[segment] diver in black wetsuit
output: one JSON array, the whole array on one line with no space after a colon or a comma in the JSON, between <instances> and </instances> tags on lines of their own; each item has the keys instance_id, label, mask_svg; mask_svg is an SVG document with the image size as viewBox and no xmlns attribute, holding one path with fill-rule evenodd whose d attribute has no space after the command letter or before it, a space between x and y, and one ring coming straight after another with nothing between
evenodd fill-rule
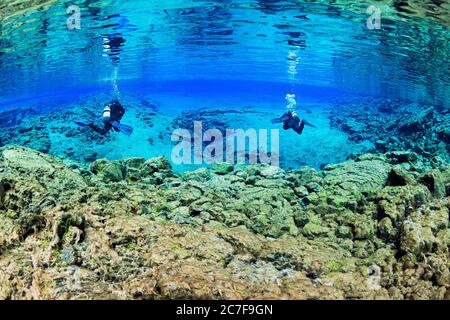
<instances>
[{"instance_id":1,"label":"diver in black wetsuit","mask_svg":"<svg viewBox=\"0 0 450 320\"><path fill-rule=\"evenodd\" d=\"M297 105L296 98L295 94L286 94L287 110L288 110L282 117L271 120L273 124L279 123L283 123L283 129L286 130L292 129L300 135L302 134L305 126L306 125L316 128L314 125L305 120L301 120L295 110Z\"/></svg>"},{"instance_id":2,"label":"diver in black wetsuit","mask_svg":"<svg viewBox=\"0 0 450 320\"><path fill-rule=\"evenodd\" d=\"M109 104L106 105L103 112L103 119L104 125L103 130L92 123L88 124L91 129L102 135L104 135L112 129L117 132L120 132L120 130L113 126L113 123L116 122L120 123L125 113L125 110L118 100L114 100Z\"/></svg>"},{"instance_id":3,"label":"diver in black wetsuit","mask_svg":"<svg viewBox=\"0 0 450 320\"><path fill-rule=\"evenodd\" d=\"M274 124L279 123L283 123L283 129L286 130L292 129L297 133L300 135L302 134L305 126L306 125L316 128L314 125L305 120L301 120L295 111L290 111L286 113L281 117L272 120L273 125Z\"/></svg>"},{"instance_id":4,"label":"diver in black wetsuit","mask_svg":"<svg viewBox=\"0 0 450 320\"><path fill-rule=\"evenodd\" d=\"M110 57L112 61L115 65L119 64L120 60L120 54L124 45L126 41L121 35L120 33L116 33L106 36L104 39L104 50Z\"/></svg>"},{"instance_id":5,"label":"diver in black wetsuit","mask_svg":"<svg viewBox=\"0 0 450 320\"><path fill-rule=\"evenodd\" d=\"M76 122L77 125L84 127L88 127L102 135L106 135L112 128L116 132L121 132L127 135L131 135L133 131L131 127L121 124L120 123L125 113L125 110L118 100L113 100L112 102L106 105L103 111L103 117L104 127L100 128L93 123L86 124L82 122Z\"/></svg>"},{"instance_id":6,"label":"diver in black wetsuit","mask_svg":"<svg viewBox=\"0 0 450 320\"><path fill-rule=\"evenodd\" d=\"M125 113L125 109L117 99L116 99L106 105L103 111L103 117L104 127L101 128L92 123L87 124L82 122L76 122L76 124L82 127L89 127L94 131L102 135L106 135L112 129L116 132L121 132L128 136L132 134L134 128L120 123ZM120 96L117 84L117 79L118 65L120 61L120 54L122 50L122 47L126 41L122 36L121 33L107 34L103 39L103 51L111 58L114 68L113 86L116 98ZM122 29L128 25L128 19L122 17L117 27ZM110 19L113 16L109 16L104 19Z\"/></svg>"}]
</instances>

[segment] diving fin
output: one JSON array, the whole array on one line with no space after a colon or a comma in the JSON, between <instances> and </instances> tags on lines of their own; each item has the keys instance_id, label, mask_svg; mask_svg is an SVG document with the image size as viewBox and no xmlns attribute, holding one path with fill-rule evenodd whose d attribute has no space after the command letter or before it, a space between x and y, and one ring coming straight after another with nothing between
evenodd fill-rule
<instances>
[{"instance_id":1,"label":"diving fin","mask_svg":"<svg viewBox=\"0 0 450 320\"><path fill-rule=\"evenodd\" d=\"M132 127L125 125L118 123L120 122L114 121L112 124L113 127L118 130L122 133L128 136L129 136L133 133L134 129Z\"/></svg>"},{"instance_id":2,"label":"diving fin","mask_svg":"<svg viewBox=\"0 0 450 320\"><path fill-rule=\"evenodd\" d=\"M76 122L74 123L81 127L85 127L89 125L88 124L81 122Z\"/></svg>"},{"instance_id":3,"label":"diving fin","mask_svg":"<svg viewBox=\"0 0 450 320\"><path fill-rule=\"evenodd\" d=\"M282 123L290 119L290 117L289 113L285 113L282 117L271 120L272 124Z\"/></svg>"},{"instance_id":4,"label":"diving fin","mask_svg":"<svg viewBox=\"0 0 450 320\"><path fill-rule=\"evenodd\" d=\"M318 128L316 126L306 120L302 120L305 125L315 128Z\"/></svg>"},{"instance_id":5,"label":"diving fin","mask_svg":"<svg viewBox=\"0 0 450 320\"><path fill-rule=\"evenodd\" d=\"M273 124L277 124L283 122L281 119L277 118L278 119L272 119L271 122Z\"/></svg>"}]
</instances>

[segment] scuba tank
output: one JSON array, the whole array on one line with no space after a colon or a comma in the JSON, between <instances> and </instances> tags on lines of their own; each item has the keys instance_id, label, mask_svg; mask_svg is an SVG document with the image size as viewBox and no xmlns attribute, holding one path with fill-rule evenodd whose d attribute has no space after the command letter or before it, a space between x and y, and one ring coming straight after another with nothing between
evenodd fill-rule
<instances>
[{"instance_id":1,"label":"scuba tank","mask_svg":"<svg viewBox=\"0 0 450 320\"><path fill-rule=\"evenodd\" d=\"M103 122L105 122L105 123L110 121L111 115L111 107L112 106L109 105L105 106L105 107L103 111Z\"/></svg>"}]
</instances>

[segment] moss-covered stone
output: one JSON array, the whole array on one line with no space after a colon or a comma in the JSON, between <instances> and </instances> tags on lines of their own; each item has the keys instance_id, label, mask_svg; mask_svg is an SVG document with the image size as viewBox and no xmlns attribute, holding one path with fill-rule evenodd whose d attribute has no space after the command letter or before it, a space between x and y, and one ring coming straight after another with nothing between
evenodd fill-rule
<instances>
[{"instance_id":1,"label":"moss-covered stone","mask_svg":"<svg viewBox=\"0 0 450 320\"><path fill-rule=\"evenodd\" d=\"M54 299L105 298L215 298L220 290L220 298L407 298L444 298L448 287L449 231L448 213L450 200L433 191L428 183L417 183L391 174L412 176L413 167L403 166L401 156L369 155L358 157L357 161L329 166L323 173L307 168L293 171L275 170L262 166L239 167L223 175L208 169L179 175L173 174L164 159L126 159L118 161L98 160L91 165L92 174L81 175L49 157L23 148L10 147L0 150L0 197L0 298L31 298L30 281L38 271L48 285L41 294ZM373 274L368 272L377 266L381 271L381 281L375 290L367 287ZM448 180L447 170L439 169L439 175L444 187ZM73 279L80 279L85 285L82 290L72 286ZM382 169L370 176L369 168ZM30 263L30 246L35 249ZM361 168L361 182L357 177Z\"/></svg>"},{"instance_id":2,"label":"moss-covered stone","mask_svg":"<svg viewBox=\"0 0 450 320\"><path fill-rule=\"evenodd\" d=\"M234 170L233 165L231 165L227 163L214 163L211 167L211 171L216 174L224 175L230 173Z\"/></svg>"},{"instance_id":3,"label":"moss-covered stone","mask_svg":"<svg viewBox=\"0 0 450 320\"><path fill-rule=\"evenodd\" d=\"M388 241L392 240L397 239L398 235L398 230L393 226L392 221L389 217L384 217L378 224L378 232L380 237L385 240Z\"/></svg>"},{"instance_id":4,"label":"moss-covered stone","mask_svg":"<svg viewBox=\"0 0 450 320\"><path fill-rule=\"evenodd\" d=\"M327 234L331 231L328 228L314 223L307 223L302 229L302 234L307 237L307 238L312 239L319 237L329 235Z\"/></svg>"},{"instance_id":5,"label":"moss-covered stone","mask_svg":"<svg viewBox=\"0 0 450 320\"><path fill-rule=\"evenodd\" d=\"M156 173L160 173L164 175L165 176L171 175L172 173L172 167L169 161L164 157L158 157L146 161L142 166L141 169L141 173L143 177L154 175Z\"/></svg>"},{"instance_id":6,"label":"moss-covered stone","mask_svg":"<svg viewBox=\"0 0 450 320\"><path fill-rule=\"evenodd\" d=\"M413 176L408 173L402 166L398 165L394 166L389 174L387 184L390 186L403 186L410 185L415 183Z\"/></svg>"},{"instance_id":7,"label":"moss-covered stone","mask_svg":"<svg viewBox=\"0 0 450 320\"><path fill-rule=\"evenodd\" d=\"M435 197L445 197L446 193L446 188L444 184L443 178L441 174L438 170L433 170L429 172L428 172L419 178L419 182L424 185L432 192Z\"/></svg>"},{"instance_id":8,"label":"moss-covered stone","mask_svg":"<svg viewBox=\"0 0 450 320\"><path fill-rule=\"evenodd\" d=\"M124 166L118 161L109 161L105 159L100 159L102 160L98 160L91 164L91 170L96 176L99 180L105 183L113 182L117 182L121 181L125 179Z\"/></svg>"}]
</instances>

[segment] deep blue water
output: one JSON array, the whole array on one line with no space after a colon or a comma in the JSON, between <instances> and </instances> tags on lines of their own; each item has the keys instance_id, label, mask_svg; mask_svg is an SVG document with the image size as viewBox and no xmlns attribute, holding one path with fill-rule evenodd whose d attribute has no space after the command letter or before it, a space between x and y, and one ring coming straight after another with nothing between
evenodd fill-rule
<instances>
[{"instance_id":1,"label":"deep blue water","mask_svg":"<svg viewBox=\"0 0 450 320\"><path fill-rule=\"evenodd\" d=\"M165 93L170 97L171 94L179 96L183 96L201 100L206 96L209 98L214 98L226 104L230 101L241 101L243 105L250 102L273 100L278 101L278 104L284 105L284 96L294 88L293 92L301 92L301 99L308 101L329 101L350 96L356 96L349 90L345 90L334 88L312 86L310 85L299 85L293 86L288 83L264 81L248 81L247 80L188 80L156 82L145 82L141 80L119 82L120 93L143 94L148 95L152 93ZM35 95L18 97L12 96L3 99L0 103L0 108L11 108L43 101L58 102L68 102L73 101L73 97L99 93L113 94L110 83L102 83L101 85L95 86L74 86L70 88L51 88L44 93ZM185 106L184 108L190 109L196 106Z\"/></svg>"},{"instance_id":2,"label":"deep blue water","mask_svg":"<svg viewBox=\"0 0 450 320\"><path fill-rule=\"evenodd\" d=\"M120 1L86 1L51 1L44 7L33 7L34 1L17 1L24 4L15 13L7 14L16 7L8 1L1 1L6 18L1 21L0 56L0 95L2 99L45 95L58 91L101 87L112 80L133 82L137 85L163 81L200 80L205 94L211 94L211 87L222 91L233 90L233 94L242 94L239 86L228 85L221 87L221 81L252 81L286 83L290 91L303 85L345 89L353 92L411 99L443 104L448 100L449 68L449 27L432 19L398 15L393 8L381 4L381 30L369 30L366 22L369 16L366 11L370 2L353 3L341 1L333 5L334 1L239 1L235 0L213 1L148 1L144 0ZM70 5L78 5L81 11L80 29L68 30L67 19L71 16L65 12ZM263 83L258 90L267 91Z\"/></svg>"}]
</instances>

